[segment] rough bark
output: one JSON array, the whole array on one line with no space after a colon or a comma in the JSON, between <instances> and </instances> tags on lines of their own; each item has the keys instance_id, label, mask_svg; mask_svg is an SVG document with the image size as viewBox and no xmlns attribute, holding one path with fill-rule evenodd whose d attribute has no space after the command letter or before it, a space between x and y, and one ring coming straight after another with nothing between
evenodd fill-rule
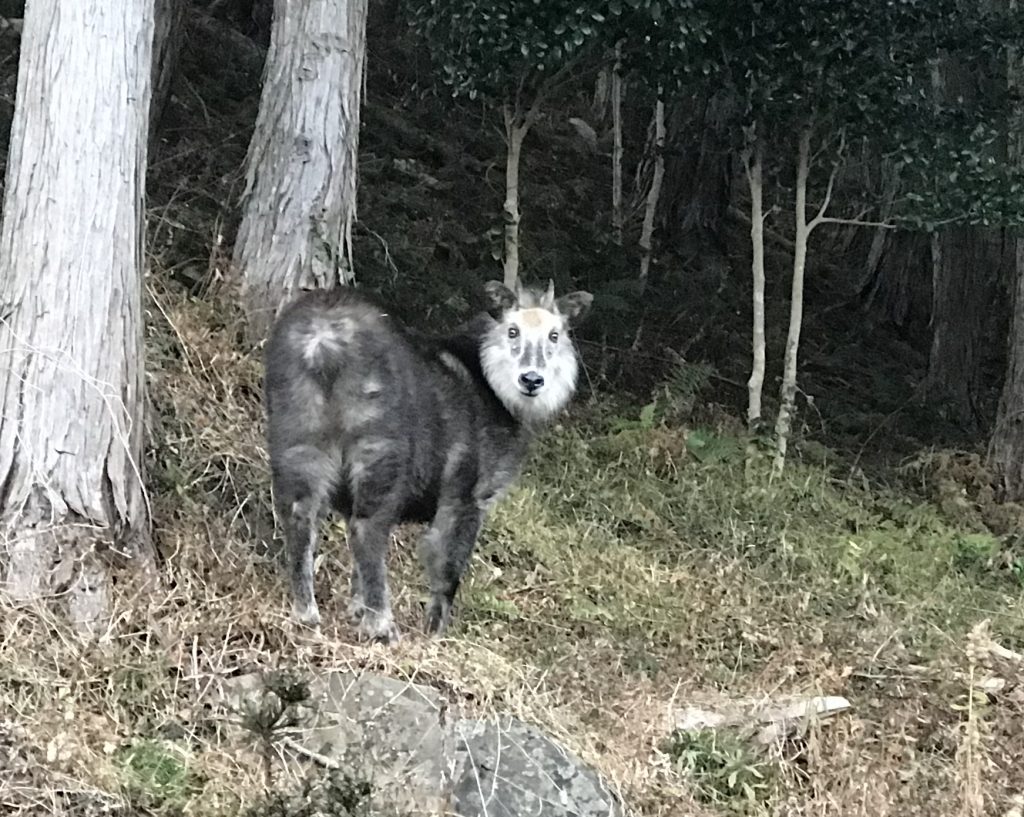
<instances>
[{"instance_id":1,"label":"rough bark","mask_svg":"<svg viewBox=\"0 0 1024 817\"><path fill-rule=\"evenodd\" d=\"M648 279L652 252L652 242L656 216L664 174L664 150L666 133L665 126L665 109L659 88L659 95L655 105L654 120L654 169L651 185L646 202L642 229L639 244L641 251L640 271L639 276L641 291L645 290Z\"/></svg>"},{"instance_id":2,"label":"rough bark","mask_svg":"<svg viewBox=\"0 0 1024 817\"><path fill-rule=\"evenodd\" d=\"M784 468L795 405L797 381L799 341L802 327L804 283L808 238L812 225L808 224L806 213L806 197L810 158L810 130L806 129L800 134L797 162L794 250L789 329L785 348L784 367L780 396L780 403L776 425L776 454L773 465L773 474L779 476Z\"/></svg>"},{"instance_id":3,"label":"rough bark","mask_svg":"<svg viewBox=\"0 0 1024 817\"><path fill-rule=\"evenodd\" d=\"M612 157L612 215L613 239L621 246L624 222L623 207L622 182L623 145L622 136L622 104L621 43L617 43L615 49L615 61L612 72L611 98L613 138Z\"/></svg>"},{"instance_id":4,"label":"rough bark","mask_svg":"<svg viewBox=\"0 0 1024 817\"><path fill-rule=\"evenodd\" d=\"M1006 371L995 422L988 449L989 464L1001 479L1003 498L1018 502L1024 501L1024 239L1019 234L1014 237L1014 283ZM1009 160L1019 167L1024 163L1024 107L1017 105L1011 112L1010 141L1008 145ZM1007 77L1010 89L1018 94L1024 89L1024 60L1019 49L1014 48L1008 56ZM1018 11L1017 0L1008 0L1009 11Z\"/></svg>"},{"instance_id":5,"label":"rough bark","mask_svg":"<svg viewBox=\"0 0 1024 817\"><path fill-rule=\"evenodd\" d=\"M861 287L862 293L868 289L878 274L882 259L893 231L880 226L875 228L868 251ZM896 196L899 190L900 183L899 174L892 166L890 162L883 161L881 166L882 186L882 201L878 221L884 223L888 222L891 218Z\"/></svg>"},{"instance_id":6,"label":"rough bark","mask_svg":"<svg viewBox=\"0 0 1024 817\"><path fill-rule=\"evenodd\" d=\"M185 14L187 6L185 0L155 0L154 33L152 64L152 89L149 124L150 149L152 149L158 126L170 96L171 87L177 68L183 39Z\"/></svg>"},{"instance_id":7,"label":"rough bark","mask_svg":"<svg viewBox=\"0 0 1024 817\"><path fill-rule=\"evenodd\" d=\"M990 252L991 231L979 226L955 226L942 229L934 234L932 245L932 338L927 376L924 383L926 399L944 418L968 431L974 431L982 418L979 407L981 363L984 356L995 281L1001 260L999 252ZM949 58L934 62L932 70L932 89L937 106L943 103L969 109L983 85L971 70Z\"/></svg>"},{"instance_id":8,"label":"rough bark","mask_svg":"<svg viewBox=\"0 0 1024 817\"><path fill-rule=\"evenodd\" d=\"M1015 240L1015 282L1013 294L1013 310L1009 341L1007 369L998 407L996 421L989 444L988 455L989 464L1001 480L1002 492L1005 499L1019 502L1024 501L1024 241L1018 236Z\"/></svg>"},{"instance_id":9,"label":"rough bark","mask_svg":"<svg viewBox=\"0 0 1024 817\"><path fill-rule=\"evenodd\" d=\"M667 109L666 163L662 210L657 227L673 234L691 234L696 236L698 245L706 240L716 241L721 234L731 198L732 161L729 143L732 137L729 131L734 104L726 93L716 93L678 101Z\"/></svg>"},{"instance_id":10,"label":"rough bark","mask_svg":"<svg viewBox=\"0 0 1024 817\"><path fill-rule=\"evenodd\" d=\"M752 302L753 309L752 328L752 368L748 384L748 409L747 413L748 427L754 429L762 420L762 397L766 366L764 227L762 155L760 143L756 142L744 155L744 165L749 186L751 199L751 220L752 272L753 287Z\"/></svg>"},{"instance_id":11,"label":"rough bark","mask_svg":"<svg viewBox=\"0 0 1024 817\"><path fill-rule=\"evenodd\" d=\"M280 308L303 289L327 289L354 281L351 232L356 213L357 158L364 69L367 0L310 0L300 3L277 0L265 69L260 108L249 149L244 209L234 250L234 261L242 276L243 298L252 339L262 339Z\"/></svg>"},{"instance_id":12,"label":"rough bark","mask_svg":"<svg viewBox=\"0 0 1024 817\"><path fill-rule=\"evenodd\" d=\"M973 226L946 227L934 235L932 244L933 280L932 305L932 340L925 386L928 400L946 419L967 429L975 428L979 420L978 395L981 384L980 371L994 269L988 256L984 232Z\"/></svg>"},{"instance_id":13,"label":"rough bark","mask_svg":"<svg viewBox=\"0 0 1024 817\"><path fill-rule=\"evenodd\" d=\"M126 555L148 557L146 508L141 471L143 390L141 276L143 261L143 211L154 22L153 0L128 0L114 13L100 0L59 3L29 2L21 45L19 76L0 239L0 346L5 362L0 372L0 520L3 530L5 591L15 599L31 599L68 587L72 617L86 622L103 612L107 582L104 564L95 554L108 547Z\"/></svg>"},{"instance_id":14,"label":"rough bark","mask_svg":"<svg viewBox=\"0 0 1024 817\"><path fill-rule=\"evenodd\" d=\"M870 318L888 322L907 331L927 332L931 311L930 293L931 279L930 240L923 232L878 230L892 234L886 240L873 274L864 276L860 296Z\"/></svg>"}]
</instances>

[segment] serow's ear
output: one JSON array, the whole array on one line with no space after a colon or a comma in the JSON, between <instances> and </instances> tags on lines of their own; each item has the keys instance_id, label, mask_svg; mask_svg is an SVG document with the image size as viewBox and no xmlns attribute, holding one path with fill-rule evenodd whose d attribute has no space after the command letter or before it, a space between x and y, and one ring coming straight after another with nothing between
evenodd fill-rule
<instances>
[{"instance_id":1,"label":"serow's ear","mask_svg":"<svg viewBox=\"0 0 1024 817\"><path fill-rule=\"evenodd\" d=\"M518 297L501 282L495 281L487 281L483 288L485 302L484 308L493 318L499 319L502 314L518 305Z\"/></svg>"},{"instance_id":2,"label":"serow's ear","mask_svg":"<svg viewBox=\"0 0 1024 817\"><path fill-rule=\"evenodd\" d=\"M591 293L583 291L576 291L560 297L556 302L559 313L565 317L570 326L575 326L582 322L591 308L593 297Z\"/></svg>"},{"instance_id":3,"label":"serow's ear","mask_svg":"<svg viewBox=\"0 0 1024 817\"><path fill-rule=\"evenodd\" d=\"M547 288L540 302L542 308L550 311L555 308L555 292L553 280L549 279Z\"/></svg>"}]
</instances>

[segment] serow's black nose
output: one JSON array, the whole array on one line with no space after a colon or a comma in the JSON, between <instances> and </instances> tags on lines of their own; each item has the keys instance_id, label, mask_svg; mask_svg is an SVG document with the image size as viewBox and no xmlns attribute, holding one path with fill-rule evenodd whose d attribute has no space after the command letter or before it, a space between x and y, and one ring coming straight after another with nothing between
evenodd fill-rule
<instances>
[{"instance_id":1,"label":"serow's black nose","mask_svg":"<svg viewBox=\"0 0 1024 817\"><path fill-rule=\"evenodd\" d=\"M544 377L535 371L530 371L520 375L519 379L522 386L531 394L540 389L544 382Z\"/></svg>"}]
</instances>

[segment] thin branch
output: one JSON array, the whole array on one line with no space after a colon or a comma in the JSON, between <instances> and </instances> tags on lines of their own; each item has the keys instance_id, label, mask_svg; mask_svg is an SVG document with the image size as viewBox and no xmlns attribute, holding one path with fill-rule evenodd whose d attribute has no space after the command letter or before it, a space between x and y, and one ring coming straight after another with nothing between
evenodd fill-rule
<instances>
[{"instance_id":1,"label":"thin branch","mask_svg":"<svg viewBox=\"0 0 1024 817\"><path fill-rule=\"evenodd\" d=\"M825 213L831 201L834 189L835 181L839 170L843 162L843 155L846 143L845 136L845 131L841 131L840 142L826 188L824 199L816 215L808 225L808 231L825 221Z\"/></svg>"},{"instance_id":2,"label":"thin branch","mask_svg":"<svg viewBox=\"0 0 1024 817\"><path fill-rule=\"evenodd\" d=\"M326 768L333 770L338 770L342 768L340 763L336 760L332 758L309 749L291 737L284 737L281 741L282 744L298 754L305 757Z\"/></svg>"},{"instance_id":3,"label":"thin branch","mask_svg":"<svg viewBox=\"0 0 1024 817\"><path fill-rule=\"evenodd\" d=\"M897 225L890 222L867 221L855 218L827 217L816 217L810 226L816 226L822 224L831 224L888 229L898 229Z\"/></svg>"}]
</instances>

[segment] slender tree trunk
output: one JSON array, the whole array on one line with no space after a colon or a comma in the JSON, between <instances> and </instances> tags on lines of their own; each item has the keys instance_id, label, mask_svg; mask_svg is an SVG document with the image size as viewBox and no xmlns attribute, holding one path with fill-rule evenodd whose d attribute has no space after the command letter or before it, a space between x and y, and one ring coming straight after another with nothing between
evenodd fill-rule
<instances>
[{"instance_id":1,"label":"slender tree trunk","mask_svg":"<svg viewBox=\"0 0 1024 817\"><path fill-rule=\"evenodd\" d=\"M664 149L666 136L664 103L661 97L661 90L659 87L654 116L655 137L654 142L654 169L651 185L646 202L644 219L639 244L641 251L640 271L639 276L641 291L645 290L648 279L652 250L652 241L656 214L660 196L664 174Z\"/></svg>"},{"instance_id":2,"label":"slender tree trunk","mask_svg":"<svg viewBox=\"0 0 1024 817\"><path fill-rule=\"evenodd\" d=\"M762 419L762 396L766 364L765 317L764 213L763 206L762 148L759 141L755 141L743 159L751 195L751 232L753 292L752 298L753 312L752 341L752 369L748 384L748 428L755 429Z\"/></svg>"},{"instance_id":3,"label":"slender tree trunk","mask_svg":"<svg viewBox=\"0 0 1024 817\"><path fill-rule=\"evenodd\" d=\"M522 146L526 136L535 122L539 112L540 103L545 89L542 88L528 110L524 114L518 106L507 102L503 107L503 114L507 149L506 162L506 182L505 199L503 207L504 231L504 252L503 256L504 284L510 288L515 288L519 279L519 250L520 246L519 231L521 221L519 184Z\"/></svg>"},{"instance_id":4,"label":"slender tree trunk","mask_svg":"<svg viewBox=\"0 0 1024 817\"><path fill-rule=\"evenodd\" d=\"M115 13L101 0L59 3L29 2L22 41L0 245L0 400L0 520L2 524L5 591L23 601L68 588L71 618L88 623L106 608L107 572L97 553L107 547L130 556L150 556L142 475L143 348L141 290L143 258L143 208L154 26L154 0L124 0Z\"/></svg>"},{"instance_id":5,"label":"slender tree trunk","mask_svg":"<svg viewBox=\"0 0 1024 817\"><path fill-rule=\"evenodd\" d=\"M596 129L600 129L600 125L605 124L609 104L611 80L611 69L606 65L600 69L595 80L595 86L591 104L591 112L590 117Z\"/></svg>"},{"instance_id":6,"label":"slender tree trunk","mask_svg":"<svg viewBox=\"0 0 1024 817\"><path fill-rule=\"evenodd\" d=\"M243 297L253 340L262 338L279 310L302 289L327 289L354 281L351 230L356 215L357 159L365 54L366 0L310 0L300 3L277 0L265 70L260 109L249 149L245 204L233 258L242 275Z\"/></svg>"},{"instance_id":7,"label":"slender tree trunk","mask_svg":"<svg viewBox=\"0 0 1024 817\"><path fill-rule=\"evenodd\" d=\"M155 0L155 23L152 64L152 91L149 128L150 150L152 150L159 123L170 97L170 89L177 70L184 31L185 12L187 7L185 0Z\"/></svg>"},{"instance_id":8,"label":"slender tree trunk","mask_svg":"<svg viewBox=\"0 0 1024 817\"><path fill-rule=\"evenodd\" d=\"M624 220L622 198L622 171L623 151L622 128L622 103L621 42L615 45L615 61L612 73L611 101L612 109L613 142L612 159L612 220L614 240L621 246Z\"/></svg>"},{"instance_id":9,"label":"slender tree trunk","mask_svg":"<svg viewBox=\"0 0 1024 817\"><path fill-rule=\"evenodd\" d=\"M808 224L806 212L806 197L810 158L811 129L807 128L800 134L797 163L794 254L789 328L786 342L779 411L776 424L777 450L773 465L773 476L781 475L784 468L795 405L797 382L799 341L802 327L804 282L808 237L811 228Z\"/></svg>"},{"instance_id":10,"label":"slender tree trunk","mask_svg":"<svg viewBox=\"0 0 1024 817\"><path fill-rule=\"evenodd\" d=\"M989 443L988 456L989 464L1001 479L1004 498L1016 502L1024 501L1024 238L1019 234L1014 237L1015 251L1013 305L1008 348L1007 367L993 432ZM1018 104L1011 112L1009 159L1018 169L1024 164L1024 107ZM1024 62L1019 49L1013 48L1009 53L1007 76L1010 89L1019 94L1024 88ZM1009 0L1008 5L1011 12L1018 11L1018 0Z\"/></svg>"},{"instance_id":11,"label":"slender tree trunk","mask_svg":"<svg viewBox=\"0 0 1024 817\"><path fill-rule=\"evenodd\" d=\"M519 191L519 179L522 144L532 122L528 117L524 122L507 104L503 110L507 145L505 198L503 208L504 230L503 276L505 285L513 290L519 279L519 230L521 218Z\"/></svg>"}]
</instances>

